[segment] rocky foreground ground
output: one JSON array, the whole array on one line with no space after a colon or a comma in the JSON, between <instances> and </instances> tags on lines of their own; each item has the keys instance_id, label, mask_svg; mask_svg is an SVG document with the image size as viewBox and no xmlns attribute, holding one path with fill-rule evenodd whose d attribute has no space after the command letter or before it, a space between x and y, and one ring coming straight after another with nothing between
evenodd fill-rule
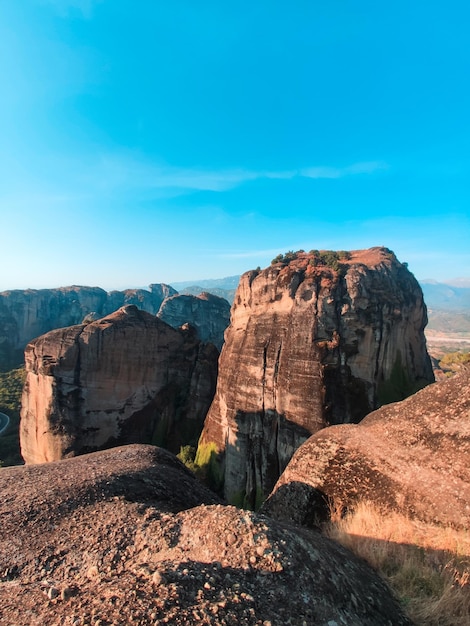
<instances>
[{"instance_id":1,"label":"rocky foreground ground","mask_svg":"<svg viewBox=\"0 0 470 626\"><path fill-rule=\"evenodd\" d=\"M386 586L370 568L339 546L310 530L299 530L260 515L223 505L214 494L202 487L175 457L160 449L138 444L42 465L7 468L0 471L0 517L0 624L11 626L194 624L228 624L356 626L398 626L408 624Z\"/></svg>"}]
</instances>

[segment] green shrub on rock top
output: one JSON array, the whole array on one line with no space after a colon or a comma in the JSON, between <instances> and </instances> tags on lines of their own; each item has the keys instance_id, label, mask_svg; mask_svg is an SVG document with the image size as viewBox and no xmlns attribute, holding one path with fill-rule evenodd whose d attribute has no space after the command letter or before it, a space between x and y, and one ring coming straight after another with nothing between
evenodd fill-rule
<instances>
[{"instance_id":1,"label":"green shrub on rock top","mask_svg":"<svg viewBox=\"0 0 470 626\"><path fill-rule=\"evenodd\" d=\"M277 255L273 260L272 258L271 264L275 264L280 263L287 264L296 259L300 256L298 255L302 254L306 252L301 249L295 252L291 250L286 252L285 254L281 254Z\"/></svg>"}]
</instances>

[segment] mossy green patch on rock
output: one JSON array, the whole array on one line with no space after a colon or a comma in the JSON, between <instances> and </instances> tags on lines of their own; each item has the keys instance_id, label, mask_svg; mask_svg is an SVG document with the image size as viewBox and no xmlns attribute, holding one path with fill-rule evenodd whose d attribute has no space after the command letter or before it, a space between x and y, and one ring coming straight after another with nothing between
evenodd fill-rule
<instances>
[{"instance_id":1,"label":"mossy green patch on rock","mask_svg":"<svg viewBox=\"0 0 470 626\"><path fill-rule=\"evenodd\" d=\"M380 406L403 400L426 386L429 381L423 380L418 380L412 381L409 376L408 372L402 362L402 357L399 350L391 371L390 377L379 384L377 392L378 399Z\"/></svg>"},{"instance_id":2,"label":"mossy green patch on rock","mask_svg":"<svg viewBox=\"0 0 470 626\"><path fill-rule=\"evenodd\" d=\"M223 467L220 461L216 444L212 442L199 444L194 462L201 472L201 476L210 488L218 492L223 488L224 480L224 474Z\"/></svg>"},{"instance_id":3,"label":"mossy green patch on rock","mask_svg":"<svg viewBox=\"0 0 470 626\"><path fill-rule=\"evenodd\" d=\"M254 495L254 499L247 494L243 491L239 491L232 495L229 499L229 503L236 507L241 509L258 511L266 499L267 496L259 486L258 486Z\"/></svg>"}]
</instances>

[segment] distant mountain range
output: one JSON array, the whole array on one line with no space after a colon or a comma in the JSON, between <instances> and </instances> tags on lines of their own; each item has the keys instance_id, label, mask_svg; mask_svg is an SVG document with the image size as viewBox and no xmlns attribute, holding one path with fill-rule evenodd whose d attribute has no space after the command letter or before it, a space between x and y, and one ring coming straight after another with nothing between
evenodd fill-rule
<instances>
[{"instance_id":1,"label":"distant mountain range","mask_svg":"<svg viewBox=\"0 0 470 626\"><path fill-rule=\"evenodd\" d=\"M443 283L431 279L427 279L419 281L423 291L425 301L430 313L434 311L465 312L470 312L470 278L459 278ZM205 279L172 283L172 287L181 293L188 293L198 295L203 290L225 298L232 303L240 276L236 275L218 279Z\"/></svg>"},{"instance_id":2,"label":"distant mountain range","mask_svg":"<svg viewBox=\"0 0 470 626\"><path fill-rule=\"evenodd\" d=\"M426 280L420 281L424 296L425 301L429 310L442 310L458 312L459 311L469 311L470 307L470 279L465 278L452 281L452 284L446 283L442 283L432 280Z\"/></svg>"},{"instance_id":3,"label":"distant mountain range","mask_svg":"<svg viewBox=\"0 0 470 626\"><path fill-rule=\"evenodd\" d=\"M240 276L238 275L217 279L203 279L195 281L185 281L172 283L172 286L181 294L199 295L202 291L207 291L213 294L224 298L232 303L234 298L235 292L238 286Z\"/></svg>"},{"instance_id":4,"label":"distant mountain range","mask_svg":"<svg viewBox=\"0 0 470 626\"><path fill-rule=\"evenodd\" d=\"M239 283L240 275L236 275L217 279L203 279L195 281L185 281L172 283L172 285L176 290L180 292L186 288L197 285L206 289L213 289L218 288L226 290L236 289Z\"/></svg>"}]
</instances>

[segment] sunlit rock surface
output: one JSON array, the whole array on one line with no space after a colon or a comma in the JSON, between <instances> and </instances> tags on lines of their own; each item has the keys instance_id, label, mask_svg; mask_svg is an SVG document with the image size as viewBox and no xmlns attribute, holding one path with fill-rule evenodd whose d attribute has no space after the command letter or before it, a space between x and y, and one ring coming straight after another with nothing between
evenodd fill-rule
<instances>
[{"instance_id":1,"label":"sunlit rock surface","mask_svg":"<svg viewBox=\"0 0 470 626\"><path fill-rule=\"evenodd\" d=\"M295 451L310 435L330 424L357 422L383 402L402 398L434 380L424 336L427 315L420 286L408 269L386 247L342 253L299 253L294 260L278 262L263 270L247 272L241 278L231 312L231 323L225 334L225 342L220 359L217 392L205 423L198 450L199 460L210 461L216 483L224 482L226 496L231 500L255 506L269 493Z\"/></svg>"}]
</instances>

